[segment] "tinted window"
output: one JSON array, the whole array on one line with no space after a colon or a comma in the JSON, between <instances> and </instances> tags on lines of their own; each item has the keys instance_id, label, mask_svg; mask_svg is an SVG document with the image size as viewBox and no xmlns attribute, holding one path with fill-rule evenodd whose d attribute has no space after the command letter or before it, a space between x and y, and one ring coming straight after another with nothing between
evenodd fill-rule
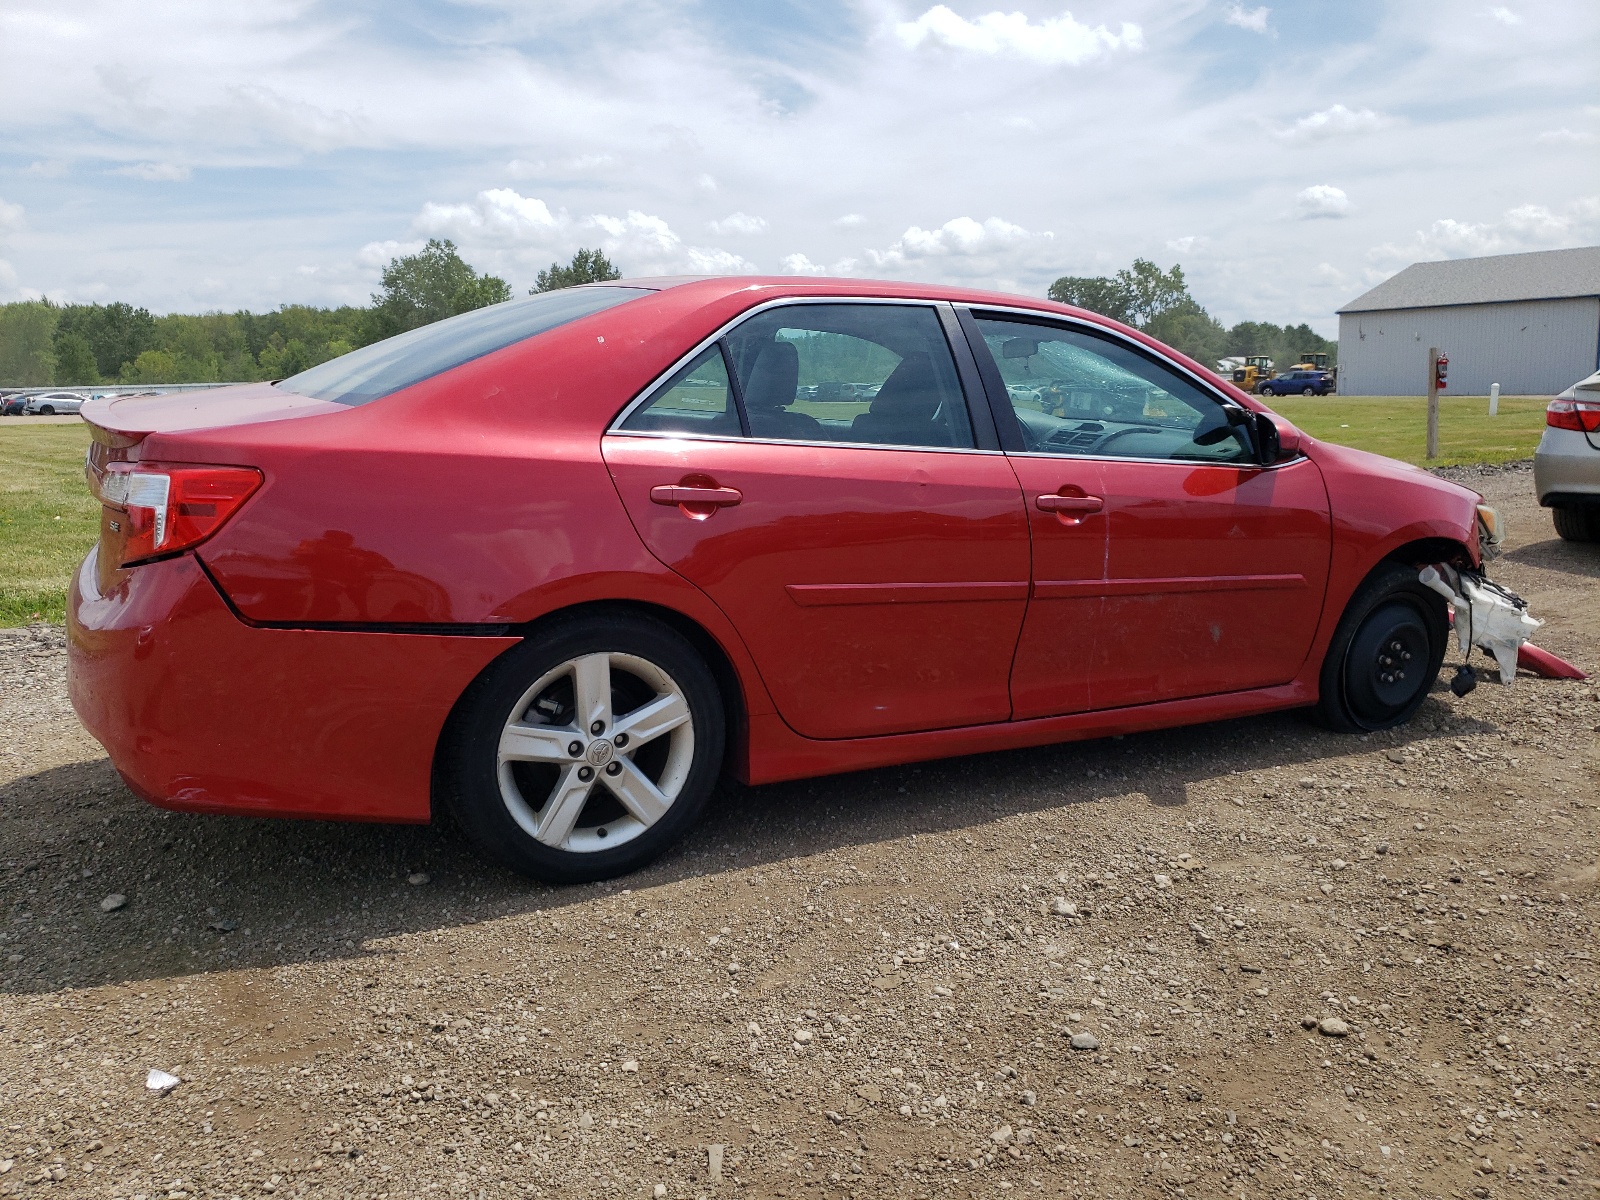
<instances>
[{"instance_id":1,"label":"tinted window","mask_svg":"<svg viewBox=\"0 0 1600 1200\"><path fill-rule=\"evenodd\" d=\"M855 304L790 305L764 312L739 325L725 339L735 366L751 437L936 447L970 447L974 445L964 394L937 313L929 307Z\"/></svg>"},{"instance_id":2,"label":"tinted window","mask_svg":"<svg viewBox=\"0 0 1600 1200\"><path fill-rule=\"evenodd\" d=\"M437 322L359 349L279 382L277 386L294 393L350 405L367 403L517 342L650 293L642 288L587 286L549 292L482 308Z\"/></svg>"},{"instance_id":3,"label":"tinted window","mask_svg":"<svg viewBox=\"0 0 1600 1200\"><path fill-rule=\"evenodd\" d=\"M1188 378L1118 340L1082 331L986 317L977 322L1003 381L1029 452L1222 462L1253 460L1253 450L1243 427L1229 424L1227 407Z\"/></svg>"},{"instance_id":4,"label":"tinted window","mask_svg":"<svg viewBox=\"0 0 1600 1200\"><path fill-rule=\"evenodd\" d=\"M659 387L648 402L632 412L620 428L637 431L738 436L741 432L738 414L720 343L712 346Z\"/></svg>"}]
</instances>

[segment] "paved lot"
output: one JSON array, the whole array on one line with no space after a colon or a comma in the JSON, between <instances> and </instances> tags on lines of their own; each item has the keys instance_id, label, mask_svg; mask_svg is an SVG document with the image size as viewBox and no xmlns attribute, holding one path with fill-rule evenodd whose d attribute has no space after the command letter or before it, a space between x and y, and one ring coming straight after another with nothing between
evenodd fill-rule
<instances>
[{"instance_id":1,"label":"paved lot","mask_svg":"<svg viewBox=\"0 0 1600 1200\"><path fill-rule=\"evenodd\" d=\"M1496 1196L1593 1194L1600 1176L1596 939L1600 693L1593 682L1485 684L1463 701L1438 692L1409 729L1371 738L1337 738L1288 715L726 793L685 848L647 872L607 887L542 889L479 865L448 831L170 816L133 800L65 705L60 635L41 629L0 640L0 932L0 1195L119 1196L991 1196ZM1511 549L1495 571L1550 621L1539 642L1600 671L1600 550L1559 543L1520 469L1473 480L1511 517ZM167 1095L146 1092L151 1067L182 1079Z\"/></svg>"}]
</instances>

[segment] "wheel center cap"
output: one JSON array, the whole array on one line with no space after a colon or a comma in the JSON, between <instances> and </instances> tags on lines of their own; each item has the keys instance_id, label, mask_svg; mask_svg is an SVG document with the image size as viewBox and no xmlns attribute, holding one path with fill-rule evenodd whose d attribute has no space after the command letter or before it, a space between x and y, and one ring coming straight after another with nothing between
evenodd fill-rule
<instances>
[{"instance_id":1,"label":"wheel center cap","mask_svg":"<svg viewBox=\"0 0 1600 1200\"><path fill-rule=\"evenodd\" d=\"M609 739L597 739L589 745L586 755L588 762L597 767L603 766L614 758L614 747Z\"/></svg>"}]
</instances>

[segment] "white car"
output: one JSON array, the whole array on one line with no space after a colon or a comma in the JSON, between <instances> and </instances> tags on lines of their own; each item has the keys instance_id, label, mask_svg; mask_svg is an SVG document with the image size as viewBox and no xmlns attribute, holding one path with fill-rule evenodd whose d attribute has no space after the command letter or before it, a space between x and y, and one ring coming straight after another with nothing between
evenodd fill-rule
<instances>
[{"instance_id":1,"label":"white car","mask_svg":"<svg viewBox=\"0 0 1600 1200\"><path fill-rule=\"evenodd\" d=\"M30 396L23 407L23 415L50 415L78 413L87 398L78 394L67 392L53 392Z\"/></svg>"}]
</instances>

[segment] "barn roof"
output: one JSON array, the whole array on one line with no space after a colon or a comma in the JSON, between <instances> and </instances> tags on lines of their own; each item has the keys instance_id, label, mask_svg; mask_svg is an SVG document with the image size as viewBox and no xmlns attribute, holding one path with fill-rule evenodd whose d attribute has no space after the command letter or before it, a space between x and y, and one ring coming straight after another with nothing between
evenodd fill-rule
<instances>
[{"instance_id":1,"label":"barn roof","mask_svg":"<svg viewBox=\"0 0 1600 1200\"><path fill-rule=\"evenodd\" d=\"M1338 310L1347 313L1514 301L1600 296L1600 246L1418 263L1411 265Z\"/></svg>"}]
</instances>

